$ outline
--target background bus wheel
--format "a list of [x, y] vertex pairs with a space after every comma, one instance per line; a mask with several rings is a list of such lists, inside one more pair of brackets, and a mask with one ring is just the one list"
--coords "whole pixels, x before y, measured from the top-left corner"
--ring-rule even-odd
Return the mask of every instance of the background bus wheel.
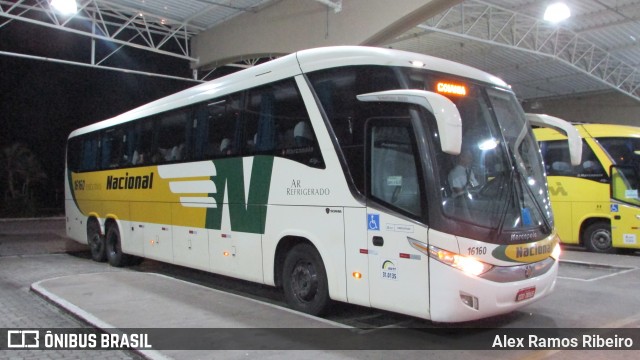
[[583, 236], [583, 243], [589, 251], [600, 253], [608, 253], [613, 250], [612, 243], [612, 238], [611, 227], [609, 223], [601, 221], [590, 224], [585, 230]]
[[110, 265], [116, 267], [120, 267], [128, 265], [128, 256], [122, 252], [120, 236], [119, 231], [117, 225], [113, 224], [108, 227], [106, 234], [106, 251], [107, 259]]
[[99, 224], [94, 220], [88, 223], [87, 234], [88, 244], [90, 248], [91, 256], [93, 260], [99, 262], [103, 262], [107, 260], [105, 241], [104, 237], [101, 234]]
[[288, 254], [284, 263], [283, 284], [285, 297], [288, 304], [294, 309], [306, 313], [314, 315], [320, 315], [325, 311], [329, 303], [328, 287], [326, 273], [321, 257], [315, 248], [308, 244], [299, 244], [292, 249]]

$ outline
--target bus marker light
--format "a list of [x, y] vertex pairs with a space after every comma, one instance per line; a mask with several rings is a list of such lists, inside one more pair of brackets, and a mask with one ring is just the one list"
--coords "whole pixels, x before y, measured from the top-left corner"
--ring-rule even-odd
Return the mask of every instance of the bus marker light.
[[357, 272], [353, 272], [352, 275], [355, 279], [360, 279], [362, 278], [362, 274], [361, 273], [356, 271]]
[[399, 256], [401, 258], [410, 259], [419, 260], [421, 259], [421, 255], [411, 254], [404, 253], [400, 253]]
[[231, 254], [227, 251], [224, 251], [223, 254], [225, 257], [230, 255]]

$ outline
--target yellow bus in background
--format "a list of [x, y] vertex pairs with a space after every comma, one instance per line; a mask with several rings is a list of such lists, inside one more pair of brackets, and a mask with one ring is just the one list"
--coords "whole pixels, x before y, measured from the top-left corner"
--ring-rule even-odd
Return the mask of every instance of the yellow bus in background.
[[569, 158], [568, 144], [564, 134], [548, 128], [535, 129], [534, 134], [539, 142], [546, 170], [552, 206], [561, 243], [584, 245], [589, 251], [600, 252], [611, 252], [615, 249], [640, 249], [640, 201], [638, 197], [638, 183], [640, 168], [640, 127], [636, 127], [608, 124], [573, 124], [583, 139], [581, 164], [572, 167]]

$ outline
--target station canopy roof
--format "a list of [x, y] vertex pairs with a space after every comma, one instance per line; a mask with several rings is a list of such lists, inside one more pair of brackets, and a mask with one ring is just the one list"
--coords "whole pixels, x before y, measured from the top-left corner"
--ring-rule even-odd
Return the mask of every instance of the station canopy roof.
[[[640, 0], [563, 0], [571, 10], [571, 17], [559, 24], [551, 24], [542, 19], [545, 8], [550, 2], [546, 0], [468, 0], [452, 2], [452, 6], [428, 19], [390, 42], [378, 45], [437, 56], [473, 66], [499, 76], [512, 86], [521, 99], [530, 100], [587, 94], [616, 90], [640, 101]], [[4, 27], [17, 20], [69, 32], [92, 39], [93, 44], [81, 65], [122, 69], [122, 64], [112, 65], [109, 60], [115, 53], [132, 48], [185, 60], [185, 67], [194, 62], [189, 45], [190, 39], [200, 33], [246, 12], [258, 13], [279, 0], [78, 0], [79, 12], [70, 16], [62, 16], [51, 8], [49, 0], [0, 0], [0, 37]], [[185, 76], [195, 81], [202, 81], [216, 75], [212, 72], [194, 71]], [[338, 11], [342, 3], [352, 0], [299, 0], [321, 3]], [[245, 59], [230, 65], [234, 67], [252, 66], [261, 59]], [[39, 58], [33, 55], [0, 51], [1, 55]], [[154, 72], [154, 75], [173, 77], [179, 76]], [[144, 73], [141, 69], [125, 69]], [[69, 63], [79, 62], [60, 59]]]

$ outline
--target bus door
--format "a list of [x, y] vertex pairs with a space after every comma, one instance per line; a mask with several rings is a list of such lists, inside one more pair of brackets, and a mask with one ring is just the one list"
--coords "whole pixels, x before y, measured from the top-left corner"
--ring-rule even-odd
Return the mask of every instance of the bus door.
[[427, 244], [428, 229], [417, 221], [422, 218], [425, 211], [424, 183], [413, 129], [408, 118], [397, 118], [382, 117], [369, 119], [367, 125], [367, 203], [367, 244], [369, 275], [370, 302], [373, 307], [429, 318], [429, 279], [428, 257], [411, 247], [408, 238], [414, 238]]
[[639, 192], [640, 178], [637, 169], [631, 166], [613, 165], [610, 172], [611, 176], [611, 204], [610, 206], [611, 216], [612, 246], [618, 248], [640, 248], [640, 205]]

